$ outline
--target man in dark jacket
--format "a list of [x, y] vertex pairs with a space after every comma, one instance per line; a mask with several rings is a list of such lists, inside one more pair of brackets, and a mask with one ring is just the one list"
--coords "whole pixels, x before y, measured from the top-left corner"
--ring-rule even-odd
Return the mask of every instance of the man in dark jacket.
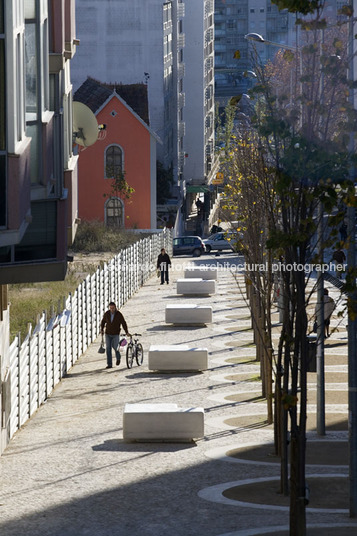
[[169, 256], [166, 252], [164, 248], [162, 248], [157, 260], [157, 269], [160, 270], [161, 278], [161, 285], [163, 285], [165, 280], [166, 280], [167, 285], [169, 282], [169, 266], [171, 266], [171, 261]]
[[126, 322], [121, 312], [116, 307], [115, 302], [110, 302], [109, 306], [109, 310], [105, 313], [101, 322], [101, 334], [103, 335], [105, 329], [107, 365], [107, 369], [112, 367], [112, 349], [113, 347], [116, 355], [116, 365], [120, 365], [119, 339], [120, 329], [122, 326], [127, 336], [130, 336]]

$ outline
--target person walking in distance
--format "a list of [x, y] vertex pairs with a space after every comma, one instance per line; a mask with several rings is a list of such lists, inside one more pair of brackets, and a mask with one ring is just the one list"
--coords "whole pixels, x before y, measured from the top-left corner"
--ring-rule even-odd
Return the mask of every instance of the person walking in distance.
[[166, 252], [164, 248], [162, 248], [157, 260], [157, 269], [160, 270], [161, 278], [161, 285], [163, 285], [165, 280], [167, 284], [169, 284], [169, 266], [171, 266], [171, 261], [169, 256]]
[[115, 302], [110, 302], [109, 308], [104, 315], [101, 322], [101, 334], [103, 335], [105, 329], [106, 354], [107, 358], [107, 369], [112, 368], [112, 349], [113, 347], [116, 355], [116, 365], [120, 364], [119, 338], [121, 326], [122, 326], [125, 332], [126, 336], [129, 336], [127, 324], [121, 312], [116, 307]]
[[323, 300], [324, 306], [324, 322], [325, 334], [325, 338], [328, 338], [330, 335], [330, 319], [335, 308], [335, 303], [333, 299], [329, 295], [329, 291], [325, 287], [324, 292]]

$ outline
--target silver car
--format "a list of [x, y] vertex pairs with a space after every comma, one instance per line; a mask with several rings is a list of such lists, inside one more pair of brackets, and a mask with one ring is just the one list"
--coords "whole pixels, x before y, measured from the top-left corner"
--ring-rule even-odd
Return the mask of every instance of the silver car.
[[237, 234], [230, 232], [221, 232], [214, 234], [207, 238], [203, 240], [205, 246], [207, 254], [212, 250], [220, 251], [225, 250], [235, 251], [236, 242], [237, 238]]

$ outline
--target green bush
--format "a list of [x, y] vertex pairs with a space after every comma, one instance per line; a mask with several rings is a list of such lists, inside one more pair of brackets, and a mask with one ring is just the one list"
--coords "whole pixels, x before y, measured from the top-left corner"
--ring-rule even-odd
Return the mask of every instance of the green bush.
[[106, 227], [103, 223], [96, 221], [88, 222], [83, 220], [78, 227], [75, 239], [71, 249], [74, 252], [90, 253], [97, 252], [110, 252], [117, 253], [122, 249], [132, 244], [140, 239], [141, 237], [140, 233], [135, 233], [127, 230], [114, 228], [110, 227]]

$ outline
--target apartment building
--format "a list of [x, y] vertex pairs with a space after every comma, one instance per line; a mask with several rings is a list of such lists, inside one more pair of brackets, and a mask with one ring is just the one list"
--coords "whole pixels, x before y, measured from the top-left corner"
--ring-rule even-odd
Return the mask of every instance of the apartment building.
[[185, 31], [186, 40], [184, 52], [186, 66], [184, 84], [186, 99], [184, 111], [184, 117], [186, 130], [185, 139], [185, 148], [187, 156], [185, 160], [184, 175], [187, 185], [207, 184], [211, 181], [214, 170], [214, 41], [214, 1], [206, 0], [202, 2], [186, 2]]
[[[285, 10], [279, 11], [277, 6], [272, 4], [270, 0], [215, 0], [215, 84], [216, 98], [220, 106], [225, 106], [229, 98], [240, 93], [246, 93], [252, 84], [252, 80], [247, 72], [252, 69], [251, 54], [251, 44], [243, 37], [249, 33], [258, 33], [268, 40], [277, 43], [291, 45], [296, 42], [295, 29], [295, 16]], [[277, 47], [256, 43], [255, 45], [260, 58], [264, 62], [273, 57], [277, 51]], [[235, 52], [239, 49], [240, 57], [237, 60]]]
[[[0, 0], [0, 276], [0, 385], [3, 395], [0, 401], [5, 400], [9, 376], [8, 364], [4, 359], [9, 340], [9, 310], [7, 300], [7, 284], [11, 283], [59, 280], [65, 277], [67, 265], [67, 247], [75, 234], [77, 213], [77, 160], [72, 151], [72, 89], [70, 77], [70, 61], [75, 52], [75, 0]], [[0, 452], [7, 442], [7, 426], [8, 406], [0, 409], [1, 416]]]
[[76, 200], [77, 160], [72, 151], [72, 88], [70, 78], [70, 61], [75, 51], [74, 20], [74, 0], [62, 0], [55, 2], [44, 0], [7, 0], [0, 3], [3, 14], [3, 73], [0, 77], [3, 88], [3, 116], [1, 142], [1, 185], [6, 194], [2, 200], [0, 238], [0, 284], [61, 279], [65, 277], [67, 262], [67, 236], [72, 239], [76, 223]]

